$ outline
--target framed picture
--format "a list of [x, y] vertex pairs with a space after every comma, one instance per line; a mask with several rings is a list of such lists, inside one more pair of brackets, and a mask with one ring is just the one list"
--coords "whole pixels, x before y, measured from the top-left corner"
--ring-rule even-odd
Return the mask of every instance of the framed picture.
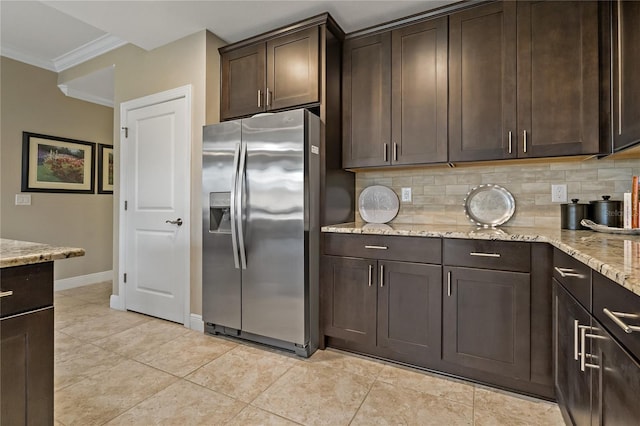
[[95, 143], [27, 132], [23, 132], [22, 169], [22, 184], [21, 191], [26, 192], [83, 193], [94, 193], [95, 155]]
[[114, 156], [113, 147], [109, 145], [99, 144], [98, 147], [98, 194], [113, 194], [114, 180], [113, 167], [114, 169]]

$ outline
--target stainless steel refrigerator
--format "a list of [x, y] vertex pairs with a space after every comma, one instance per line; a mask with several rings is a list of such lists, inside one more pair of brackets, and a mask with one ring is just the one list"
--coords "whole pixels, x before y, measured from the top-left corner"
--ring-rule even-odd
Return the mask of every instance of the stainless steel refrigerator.
[[301, 356], [310, 356], [318, 347], [318, 327], [320, 144], [321, 124], [319, 118], [306, 110], [301, 109], [205, 126], [203, 137], [203, 317], [206, 333], [231, 335], [290, 350]]

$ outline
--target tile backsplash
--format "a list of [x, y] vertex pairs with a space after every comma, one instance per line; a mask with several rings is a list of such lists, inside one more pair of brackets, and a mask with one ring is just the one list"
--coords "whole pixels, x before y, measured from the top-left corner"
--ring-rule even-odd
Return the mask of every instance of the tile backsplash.
[[[407, 169], [375, 170], [361, 170], [356, 173], [356, 196], [369, 185], [384, 185], [393, 189], [400, 198], [401, 188], [412, 187], [412, 202], [400, 202], [399, 214], [391, 223], [456, 224], [470, 224], [464, 213], [463, 203], [467, 193], [478, 184], [489, 183], [501, 185], [512, 193], [516, 202], [515, 215], [503, 226], [539, 227], [560, 227], [560, 203], [551, 203], [551, 184], [567, 184], [568, 199], [577, 198], [583, 203], [598, 199], [603, 195], [611, 195], [612, 199], [621, 200], [624, 192], [630, 192], [632, 175], [640, 175], [640, 159], [591, 159], [584, 160], [538, 160], [534, 162], [519, 162], [515, 161], [467, 164], [458, 165], [454, 168], [438, 166]], [[356, 219], [360, 219], [356, 204]]]

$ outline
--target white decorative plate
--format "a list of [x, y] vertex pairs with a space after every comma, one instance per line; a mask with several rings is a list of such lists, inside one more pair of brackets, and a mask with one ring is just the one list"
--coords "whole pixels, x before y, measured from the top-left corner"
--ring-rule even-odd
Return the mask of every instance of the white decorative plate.
[[515, 211], [515, 201], [511, 193], [503, 187], [493, 184], [482, 184], [472, 189], [467, 195], [464, 202], [465, 213], [471, 222], [484, 227], [493, 227], [501, 225], [508, 221], [513, 215]]
[[371, 223], [385, 223], [390, 221], [397, 215], [399, 208], [399, 200], [394, 191], [387, 187], [379, 185], [374, 185], [364, 189], [360, 195], [358, 204], [360, 215], [364, 221]]

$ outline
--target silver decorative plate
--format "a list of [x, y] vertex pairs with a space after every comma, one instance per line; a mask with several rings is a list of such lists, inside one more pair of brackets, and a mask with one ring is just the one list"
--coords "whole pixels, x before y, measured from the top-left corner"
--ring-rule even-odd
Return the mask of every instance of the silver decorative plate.
[[472, 189], [466, 196], [464, 202], [465, 214], [470, 221], [477, 225], [485, 227], [493, 227], [501, 225], [507, 222], [513, 215], [515, 211], [515, 201], [513, 195], [507, 190], [499, 185], [491, 184], [482, 184]]
[[381, 224], [391, 221], [397, 214], [399, 210], [399, 202], [398, 197], [394, 191], [385, 186], [377, 185], [373, 185], [364, 189], [359, 196], [358, 205], [360, 215], [365, 222]]

